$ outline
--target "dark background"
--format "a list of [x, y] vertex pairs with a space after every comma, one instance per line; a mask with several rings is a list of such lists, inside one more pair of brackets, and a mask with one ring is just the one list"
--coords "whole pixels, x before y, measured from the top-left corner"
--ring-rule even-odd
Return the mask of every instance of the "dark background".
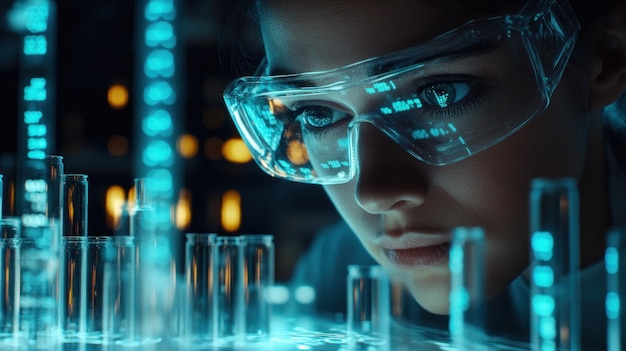
[[[181, 238], [185, 232], [215, 232], [225, 234], [270, 233], [276, 236], [276, 280], [287, 280], [297, 259], [309, 244], [312, 236], [319, 228], [335, 221], [339, 218], [321, 187], [297, 184], [274, 179], [262, 172], [254, 163], [236, 164], [220, 159], [214, 160], [204, 155], [203, 144], [207, 139], [217, 137], [225, 140], [238, 135], [223, 105], [221, 94], [226, 85], [238, 74], [251, 73], [252, 67], [263, 56], [254, 24], [238, 18], [231, 22], [229, 1], [207, 0], [178, 0], [178, 71], [182, 87], [178, 99], [181, 103], [182, 132], [194, 135], [199, 143], [199, 152], [191, 159], [182, 159], [183, 184], [192, 194], [192, 214], [190, 226], [180, 232]], [[120, 185], [127, 191], [132, 187], [134, 178], [133, 159], [136, 148], [133, 138], [133, 115], [136, 51], [135, 33], [137, 0], [57, 0], [56, 44], [54, 116], [56, 120], [53, 144], [49, 153], [64, 156], [65, 173], [83, 173], [89, 175], [89, 231], [92, 235], [112, 233], [106, 221], [105, 192], [111, 185]], [[18, 147], [18, 101], [21, 43], [20, 35], [8, 26], [7, 15], [16, 2], [0, 0], [0, 174], [14, 174]], [[242, 225], [236, 233], [225, 233], [220, 222], [221, 196], [228, 189], [238, 190], [242, 197]], [[121, 83], [129, 87], [130, 99], [126, 108], [115, 110], [107, 104], [107, 91], [113, 83]], [[129, 141], [128, 153], [115, 157], [107, 150], [107, 142], [114, 135], [122, 136]], [[5, 203], [3, 215], [11, 215], [12, 208]]]

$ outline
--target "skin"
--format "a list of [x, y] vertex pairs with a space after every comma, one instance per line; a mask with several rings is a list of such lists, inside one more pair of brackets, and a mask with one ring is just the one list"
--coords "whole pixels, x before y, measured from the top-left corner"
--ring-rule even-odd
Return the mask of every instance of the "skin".
[[[606, 65], [595, 57], [576, 68], [576, 74], [566, 74], [554, 94], [550, 106], [521, 130], [493, 147], [464, 160], [447, 166], [430, 166], [415, 159], [373, 126], [365, 124], [359, 127], [356, 148], [358, 171], [354, 179], [345, 184], [325, 186], [325, 190], [340, 213], [355, 232], [366, 249], [377, 261], [401, 277], [415, 298], [425, 309], [438, 314], [448, 314], [449, 272], [446, 252], [440, 252], [443, 259], [410, 267], [396, 264], [379, 244], [381, 239], [394, 240], [407, 233], [440, 238], [458, 226], [481, 226], [486, 232], [486, 267], [487, 296], [494, 297], [527, 270], [529, 262], [528, 196], [530, 180], [536, 177], [575, 177], [579, 183], [581, 213], [581, 265], [586, 266], [601, 259], [605, 245], [604, 234], [608, 227], [608, 205], [603, 158], [600, 108], [611, 100], [606, 91], [623, 90], [623, 86], [601, 92], [595, 88]], [[418, 44], [474, 18], [485, 15], [447, 3], [423, 1], [319, 1], [292, 0], [286, 1], [260, 2], [260, 25], [269, 65], [274, 70], [292, 72], [318, 71], [339, 67], [364, 59]], [[345, 104], [358, 110], [359, 101], [345, 100]]]

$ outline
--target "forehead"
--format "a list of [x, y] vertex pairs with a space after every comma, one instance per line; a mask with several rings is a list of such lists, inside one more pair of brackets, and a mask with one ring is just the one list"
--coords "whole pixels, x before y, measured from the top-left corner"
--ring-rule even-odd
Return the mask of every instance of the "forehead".
[[[270, 1], [266, 0], [259, 3], [259, 19], [268, 61], [273, 70], [289, 72], [316, 71], [330, 69], [418, 44], [458, 26], [472, 19], [487, 16], [484, 6], [471, 6], [475, 1], [388, 0], [384, 1], [370, 0], [276, 0]], [[499, 8], [492, 8], [488, 13], [515, 12], [521, 7], [511, 2], [501, 0]], [[490, 0], [477, 1], [483, 3]]]

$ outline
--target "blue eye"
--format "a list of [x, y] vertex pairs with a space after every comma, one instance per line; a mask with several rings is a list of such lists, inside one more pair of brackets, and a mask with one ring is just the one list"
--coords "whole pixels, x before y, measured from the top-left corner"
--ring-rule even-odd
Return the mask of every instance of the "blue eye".
[[305, 125], [313, 129], [321, 129], [329, 127], [341, 120], [345, 119], [349, 115], [346, 113], [330, 107], [310, 105], [298, 109], [297, 113]]
[[430, 83], [418, 90], [419, 97], [424, 104], [432, 106], [436, 108], [447, 108], [456, 104], [465, 99], [471, 92], [472, 88], [472, 84], [467, 82], [438, 82], [434, 83]]
[[315, 128], [323, 128], [328, 126], [333, 123], [333, 112], [330, 108], [326, 107], [318, 106], [310, 106], [302, 110], [301, 115], [304, 122], [308, 125]]

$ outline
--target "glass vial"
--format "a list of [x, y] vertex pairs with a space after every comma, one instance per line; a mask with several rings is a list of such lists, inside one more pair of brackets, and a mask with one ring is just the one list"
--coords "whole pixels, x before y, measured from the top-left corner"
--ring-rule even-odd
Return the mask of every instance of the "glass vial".
[[388, 273], [380, 266], [358, 265], [348, 265], [347, 290], [347, 341], [350, 348], [374, 350], [390, 350], [390, 282]]
[[235, 236], [217, 236], [217, 272], [218, 276], [216, 289], [217, 309], [217, 343], [221, 345], [235, 345], [239, 344], [243, 341], [244, 333], [244, 320], [245, 316], [243, 308], [244, 291], [243, 280], [243, 241], [241, 237]]
[[485, 253], [484, 245], [485, 237], [483, 229], [478, 227], [459, 227], [454, 229], [452, 233], [453, 239], [450, 251], [449, 264], [451, 275], [450, 310], [449, 326], [452, 342], [458, 349], [469, 350], [479, 349], [484, 339], [484, 320], [485, 316], [484, 307], [485, 267], [484, 257]]
[[87, 175], [81, 174], [67, 174], [63, 176], [63, 191], [65, 202], [65, 210], [63, 214], [63, 236], [88, 236], [88, 184]]
[[609, 232], [607, 238], [607, 247], [605, 253], [605, 264], [607, 276], [606, 312], [607, 320], [607, 351], [619, 351], [626, 348], [626, 333], [622, 332], [626, 329], [626, 311], [624, 311], [624, 302], [622, 301], [626, 295], [626, 228], [612, 228]]
[[185, 318], [185, 329], [184, 334], [187, 342], [197, 345], [203, 345], [214, 341], [216, 333], [216, 320], [217, 316], [215, 292], [215, 285], [217, 281], [216, 272], [216, 234], [208, 233], [187, 233], [186, 238], [186, 280], [187, 302]]
[[0, 341], [15, 339], [17, 337], [18, 329], [19, 295], [20, 277], [20, 229], [21, 225], [19, 217], [3, 217], [0, 221], [0, 259]]
[[263, 343], [269, 341], [270, 333], [271, 306], [268, 301], [266, 296], [274, 283], [274, 252], [273, 235], [268, 235], [259, 234], [257, 235], [242, 235], [244, 248], [243, 250], [244, 260], [244, 271], [243, 275], [244, 281], [244, 291], [245, 327], [246, 341], [249, 343]]
[[580, 350], [580, 305], [579, 252], [579, 202], [576, 181], [571, 178], [562, 178], [554, 179], [538, 178], [532, 180], [530, 193], [531, 269], [530, 300], [531, 308], [531, 344], [533, 350], [556, 350], [565, 349], [575, 351]]
[[62, 216], [64, 207], [63, 194], [63, 182], [64, 170], [63, 157], [55, 155], [47, 155], [44, 160], [46, 167], [47, 197], [47, 213], [46, 213], [53, 235], [55, 241], [59, 244], [62, 231]]

